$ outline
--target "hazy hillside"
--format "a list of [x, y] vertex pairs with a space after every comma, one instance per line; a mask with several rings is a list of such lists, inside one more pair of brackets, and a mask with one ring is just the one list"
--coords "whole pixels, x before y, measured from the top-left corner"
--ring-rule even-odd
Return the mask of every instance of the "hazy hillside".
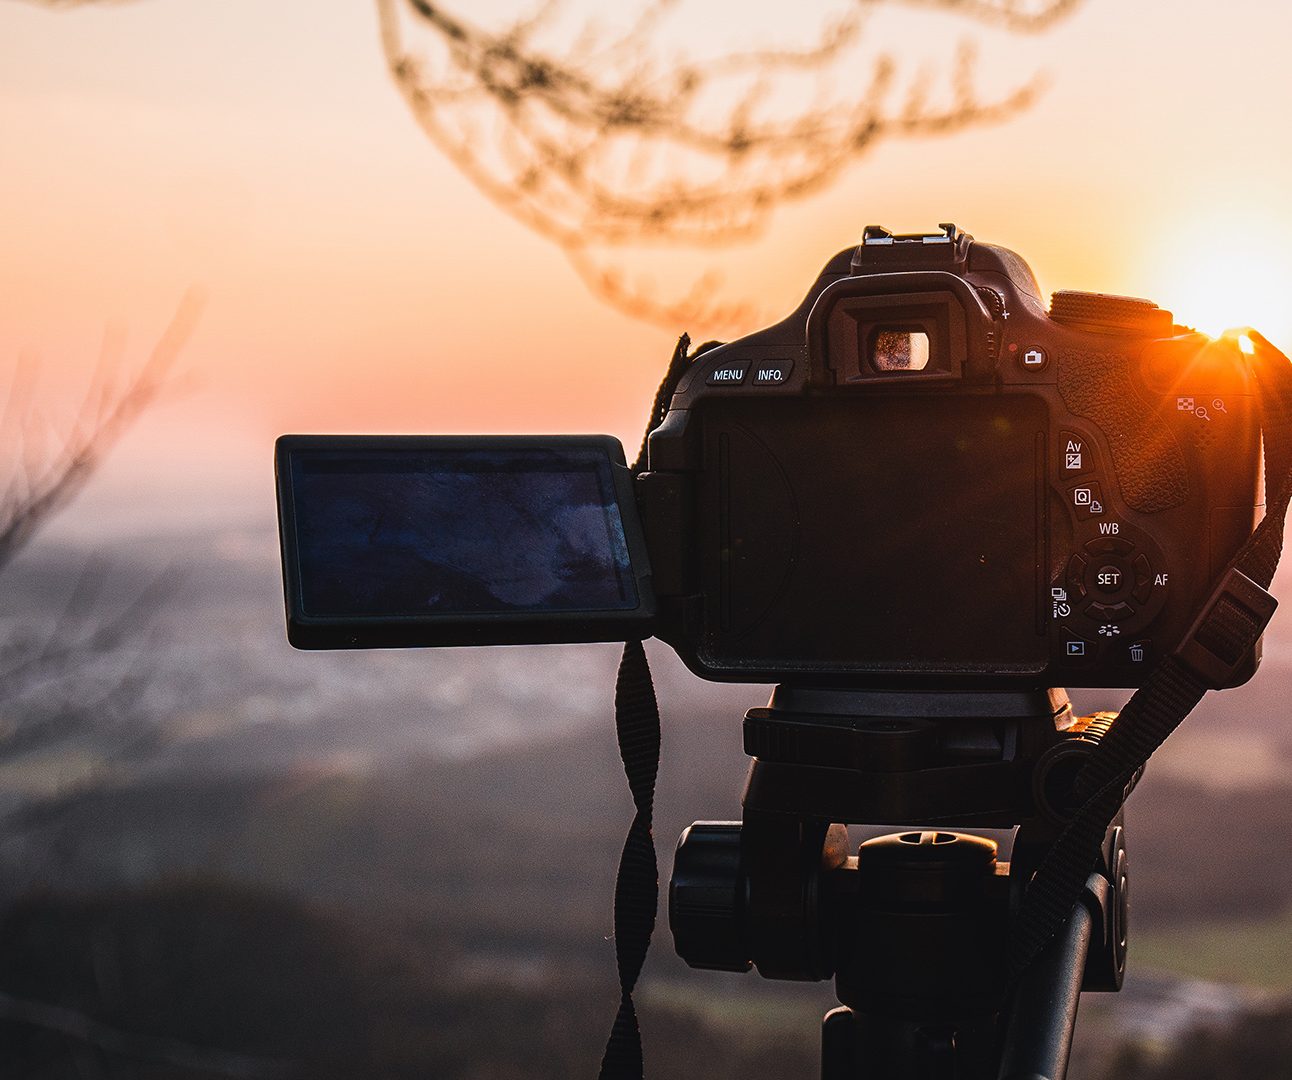
[[[65, 599], [85, 569], [103, 585], [97, 608], [105, 619], [122, 610], [160, 576], [168, 581], [164, 599], [138, 628], [146, 643], [142, 667], [150, 680], [137, 708], [166, 738], [149, 760], [149, 769], [194, 773], [271, 770], [302, 763], [363, 767], [412, 755], [463, 756], [486, 748], [579, 730], [609, 729], [617, 645], [599, 645], [440, 650], [301, 653], [285, 642], [277, 542], [271, 521], [220, 532], [163, 536], [104, 552], [73, 544], [38, 543], [5, 571], [5, 604], [0, 631], [30, 633], [57, 618]], [[1284, 689], [1292, 675], [1292, 615], [1280, 612], [1267, 636], [1266, 659], [1260, 675], [1249, 686], [1208, 698], [1155, 761], [1154, 770], [1220, 787], [1278, 781], [1292, 752], [1292, 727], [1281, 724]], [[745, 708], [765, 702], [767, 687], [707, 684], [688, 673], [665, 646], [651, 646], [656, 681], [668, 722], [680, 725], [691, 712], [725, 710], [736, 727]], [[1082, 710], [1115, 706], [1124, 694], [1076, 690], [1074, 700]], [[1292, 585], [1292, 567], [1279, 579]]]
[[[147, 685], [135, 709], [163, 735], [124, 768], [113, 765], [113, 732], [96, 732], [0, 765], [0, 797], [31, 812], [1, 849], [32, 868], [17, 879], [40, 880], [43, 863], [66, 861], [93, 879], [136, 880], [169, 869], [216, 869], [320, 895], [349, 896], [380, 881], [384, 895], [427, 900], [424, 890], [470, 871], [473, 850], [512, 860], [506, 894], [523, 902], [524, 882], [534, 875], [555, 884], [558, 848], [577, 845], [586, 882], [562, 881], [565, 889], [605, 896], [629, 804], [614, 744], [611, 695], [618, 648], [613, 645], [300, 654], [284, 642], [275, 533], [268, 527], [152, 541], [103, 561], [101, 612], [116, 611], [163, 571], [175, 578], [168, 596], [148, 618]], [[1292, 665], [1292, 622], [1279, 618], [1269, 636], [1265, 665], [1250, 686], [1209, 697], [1154, 760], [1130, 810], [1138, 912], [1145, 919], [1279, 910], [1292, 899], [1292, 876], [1264, 838], [1282, 834], [1292, 785], [1292, 727], [1279, 722]], [[661, 846], [668, 849], [681, 826], [698, 817], [735, 817], [746, 763], [739, 742], [743, 709], [766, 699], [766, 687], [708, 685], [687, 673], [665, 647], [651, 647], [665, 728], [659, 811]], [[35, 546], [6, 573], [10, 630], [47, 621], [92, 554], [78, 547]], [[1104, 707], [1124, 695], [1074, 692], [1079, 708]], [[459, 902], [471, 907], [482, 901], [461, 888]]]
[[[134, 710], [162, 737], [133, 744], [126, 756], [113, 729], [84, 732], [0, 764], [0, 797], [8, 811], [0, 838], [0, 894], [18, 903], [0, 949], [39, 932], [72, 963], [86, 934], [157, 948], [140, 928], [160, 918], [187, 950], [200, 948], [202, 920], [227, 920], [225, 979], [264, 979], [265, 1010], [287, 1008], [299, 965], [346, 971], [336, 990], [367, 1042], [335, 1044], [336, 1061], [392, 1061], [387, 1075], [560, 1076], [593, 1063], [612, 1010], [611, 900], [615, 867], [631, 808], [615, 746], [611, 708], [616, 646], [303, 655], [285, 645], [272, 531], [155, 540], [107, 562], [98, 612], [119, 610], [163, 569], [177, 581], [147, 621], [147, 646], [137, 654], [149, 677]], [[1160, 962], [1177, 963], [1163, 943], [1184, 926], [1220, 942], [1233, 922], [1274, 917], [1263, 939], [1257, 927], [1243, 941], [1266, 941], [1292, 906], [1292, 868], [1278, 839], [1292, 830], [1292, 730], [1278, 722], [1292, 659], [1292, 636], [1276, 623], [1262, 674], [1249, 688], [1211, 697], [1153, 764], [1129, 809], [1134, 924]], [[743, 1075], [756, 1060], [767, 1077], [803, 1075], [815, 1056], [816, 1020], [832, 1000], [829, 989], [691, 972], [675, 959], [663, 920], [642, 987], [648, 1037], [666, 1058], [653, 1075], [685, 1077], [698, 1059], [711, 1063], [706, 1075]], [[740, 745], [740, 716], [767, 688], [707, 685], [687, 674], [666, 649], [652, 647], [665, 726], [656, 823], [662, 875], [667, 878], [675, 836], [694, 818], [736, 818], [746, 764]], [[1148, 1060], [1106, 1074], [1108, 1052], [1125, 1039], [1159, 1041], [1198, 1023], [1223, 1027], [1268, 1007], [1244, 990], [1154, 978], [1141, 967], [1122, 997], [1086, 1003], [1075, 1078], [1152, 1076]], [[124, 1025], [155, 1014], [182, 1032], [203, 1031], [203, 1012], [148, 1013], [161, 991], [142, 974], [139, 995], [95, 1003], [101, 974], [53, 965], [38, 952], [10, 957], [7, 970], [32, 995], [122, 1011]], [[4, 631], [29, 634], [52, 618], [51, 597], [67, 595], [89, 552], [35, 547], [9, 571]], [[303, 919], [298, 960], [284, 955], [258, 975], [238, 962], [263, 930], [255, 913], [265, 904], [272, 919]], [[400, 1023], [382, 1027], [364, 1004], [372, 986], [394, 986]], [[489, 1003], [545, 1022], [545, 1035], [523, 1025], [498, 1038]], [[549, 1071], [530, 1069], [517, 1039], [541, 1045]], [[194, 988], [223, 962], [204, 943]], [[1074, 694], [1085, 709], [1117, 703], [1119, 694]], [[57, 1064], [32, 1076], [78, 1076]]]
[[[157, 538], [106, 554], [75, 546], [36, 545], [5, 572], [6, 605], [0, 629], [30, 633], [58, 618], [67, 597], [87, 566], [104, 587], [96, 608], [105, 619], [122, 610], [161, 575], [168, 581], [164, 599], [138, 628], [147, 643], [144, 660], [150, 683], [137, 707], [167, 735], [166, 745], [150, 762], [151, 768], [193, 773], [275, 769], [304, 762], [357, 767], [423, 753], [452, 757], [579, 728], [605, 728], [611, 723], [614, 674], [621, 648], [614, 644], [478, 649], [304, 653], [289, 648], [285, 636], [276, 533], [267, 526], [254, 530]], [[686, 672], [667, 649], [655, 650], [659, 691], [676, 711], [727, 703], [736, 727], [745, 708], [766, 701], [766, 688], [707, 685]]]

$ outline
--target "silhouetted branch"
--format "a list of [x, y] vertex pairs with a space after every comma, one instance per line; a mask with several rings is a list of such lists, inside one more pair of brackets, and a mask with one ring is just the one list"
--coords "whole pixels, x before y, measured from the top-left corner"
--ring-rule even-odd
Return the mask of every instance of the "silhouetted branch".
[[0, 726], [0, 761], [23, 755], [80, 735], [110, 733], [114, 750], [130, 749], [133, 754], [157, 741], [153, 723], [138, 714], [138, 702], [152, 678], [152, 656], [159, 643], [150, 627], [156, 612], [173, 589], [174, 574], [163, 572], [138, 591], [126, 605], [111, 611], [98, 598], [107, 570], [94, 559], [85, 565], [67, 601], [48, 629], [40, 633], [11, 634], [0, 646], [0, 700], [11, 720], [8, 726]]
[[[83, 567], [59, 610], [43, 627], [10, 628], [0, 644], [0, 761], [26, 754], [73, 737], [109, 733], [116, 748], [142, 746], [155, 736], [152, 726], [138, 715], [136, 706], [150, 678], [153, 645], [147, 627], [173, 585], [172, 576], [163, 572], [139, 589], [125, 605], [105, 605], [100, 596], [107, 575], [102, 563], [92, 560]], [[147, 359], [123, 380], [120, 376], [125, 339], [110, 330], [105, 336], [96, 373], [72, 418], [59, 425], [35, 411], [35, 364], [20, 361], [0, 414], [0, 470], [10, 478], [0, 491], [0, 572], [43, 525], [79, 492], [105, 455], [163, 388], [179, 351], [194, 327], [202, 302], [193, 291], [183, 298], [172, 320]]]
[[[715, 278], [707, 273], [677, 300], [659, 300], [632, 284], [606, 252], [629, 244], [709, 249], [749, 239], [762, 232], [776, 207], [823, 190], [850, 164], [885, 138], [941, 134], [1010, 117], [1033, 102], [1041, 86], [1035, 77], [997, 97], [985, 98], [975, 88], [973, 47], [962, 44], [942, 77], [902, 78], [893, 52], [864, 53], [866, 17], [881, 5], [926, 8], [1018, 34], [1044, 30], [1075, 7], [1080, 0], [861, 0], [804, 46], [730, 52], [699, 62], [660, 48], [677, 0], [655, 0], [642, 9], [626, 31], [611, 36], [588, 25], [569, 42], [558, 42], [556, 2], [499, 29], [486, 29], [428, 0], [377, 0], [383, 44], [390, 70], [419, 122], [430, 138], [479, 189], [510, 215], [561, 247], [591, 291], [636, 316], [676, 326], [681, 315], [708, 329], [741, 322], [748, 306], [712, 302]], [[853, 92], [842, 96], [829, 90], [841, 67]], [[419, 33], [417, 50], [406, 43], [411, 31]]]
[[119, 361], [122, 343], [111, 333], [106, 335], [96, 375], [65, 435], [57, 437], [43, 417], [31, 415], [30, 407], [34, 378], [30, 364], [20, 365], [0, 419], [0, 441], [9, 441], [0, 449], [13, 475], [0, 493], [0, 570], [8, 563], [41, 525], [76, 496], [106, 453], [156, 396], [194, 327], [203, 304], [198, 293], [192, 291], [184, 296], [175, 314], [147, 361], [122, 386], [114, 385], [113, 372]]
[[[1005, 93], [984, 97], [976, 87], [973, 47], [963, 43], [938, 73], [902, 77], [894, 49], [867, 50], [866, 22], [880, 7], [916, 9], [1017, 35], [1041, 33], [1075, 10], [1083, 0], [853, 0], [804, 47], [777, 46], [723, 52], [700, 61], [688, 59], [674, 42], [687, 40], [670, 22], [684, 6], [677, 0], [646, 0], [618, 34], [600, 30], [592, 20], [560, 39], [561, 0], [546, 0], [533, 13], [491, 30], [431, 0], [376, 0], [387, 64], [419, 123], [438, 148], [497, 206], [561, 248], [592, 293], [636, 317], [675, 328], [683, 321], [708, 332], [749, 327], [751, 304], [713, 299], [720, 277], [711, 270], [662, 299], [657, 289], [624, 272], [622, 251], [628, 245], [710, 249], [749, 240], [762, 233], [776, 207], [818, 193], [883, 139], [944, 134], [1010, 117], [1034, 102], [1041, 80], [1029, 77]], [[114, 0], [33, 0], [46, 6], [67, 8]], [[832, 80], [860, 90], [833, 93]], [[417, 47], [407, 43], [410, 32], [420, 35]]]
[[1044, 31], [1079, 7], [1085, 0], [1031, 0], [1027, 3], [1020, 0], [860, 0], [864, 4], [876, 5], [888, 2], [896, 2], [911, 7], [931, 9], [964, 16], [984, 24], [1000, 26], [1012, 32], [1030, 33]]

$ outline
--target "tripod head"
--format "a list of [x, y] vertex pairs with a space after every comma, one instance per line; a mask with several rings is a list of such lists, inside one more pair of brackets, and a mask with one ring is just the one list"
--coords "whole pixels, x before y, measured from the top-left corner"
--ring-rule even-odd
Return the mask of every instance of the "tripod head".
[[[755, 965], [765, 978], [834, 981], [842, 1008], [827, 1016], [823, 1049], [827, 1077], [855, 1077], [861, 1065], [885, 1077], [994, 1077], [1005, 1053], [1010, 1003], [1034, 998], [1007, 981], [1009, 925], [1027, 883], [1067, 819], [1071, 787], [1085, 758], [1114, 723], [1113, 713], [1076, 718], [1064, 690], [993, 693], [900, 693], [779, 686], [768, 707], [748, 710], [744, 725], [745, 750], [753, 758], [743, 799], [742, 822], [696, 822], [681, 835], [670, 885], [670, 923], [677, 951], [691, 966], [741, 972]], [[1126, 856], [1120, 816], [1108, 834], [1084, 943], [1045, 976], [1089, 989], [1118, 990], [1125, 967]], [[1071, 992], [1071, 1011], [1052, 1019], [1036, 1076], [1062, 1076], [1075, 1013], [1076, 991]], [[867, 838], [850, 848], [849, 824]], [[1027, 1040], [1046, 1027], [1029, 1020]]]

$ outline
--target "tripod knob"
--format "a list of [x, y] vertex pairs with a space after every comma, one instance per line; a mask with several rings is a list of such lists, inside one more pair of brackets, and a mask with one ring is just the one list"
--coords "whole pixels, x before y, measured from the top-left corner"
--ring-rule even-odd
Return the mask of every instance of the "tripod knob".
[[902, 910], [909, 908], [953, 910], [972, 905], [985, 893], [996, 868], [997, 844], [987, 838], [940, 830], [925, 830], [883, 835], [866, 841], [859, 849], [858, 864], [863, 873], [865, 901], [881, 909]]
[[669, 919], [676, 952], [690, 967], [741, 972], [749, 971], [751, 963], [742, 928], [747, 887], [741, 868], [741, 824], [737, 822], [696, 822], [683, 832], [676, 851], [669, 893]]

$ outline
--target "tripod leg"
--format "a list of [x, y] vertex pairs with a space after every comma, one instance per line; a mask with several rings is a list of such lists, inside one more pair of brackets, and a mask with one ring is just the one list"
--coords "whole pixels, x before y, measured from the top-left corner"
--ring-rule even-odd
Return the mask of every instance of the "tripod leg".
[[1078, 902], [1065, 926], [1027, 968], [1016, 989], [1007, 1029], [999, 1076], [1000, 1080], [1064, 1080], [1087, 957], [1095, 927], [1094, 915], [1085, 902]]
[[[826, 1013], [822, 1029], [822, 1080], [863, 1080], [867, 1077], [901, 1077], [910, 1080], [955, 1080], [959, 1075], [955, 1034], [951, 1029], [935, 1025], [907, 1024], [884, 1021], [877, 1026], [845, 1005]], [[872, 1039], [878, 1034], [880, 1039], [872, 1045], [867, 1043], [868, 1034]]]

